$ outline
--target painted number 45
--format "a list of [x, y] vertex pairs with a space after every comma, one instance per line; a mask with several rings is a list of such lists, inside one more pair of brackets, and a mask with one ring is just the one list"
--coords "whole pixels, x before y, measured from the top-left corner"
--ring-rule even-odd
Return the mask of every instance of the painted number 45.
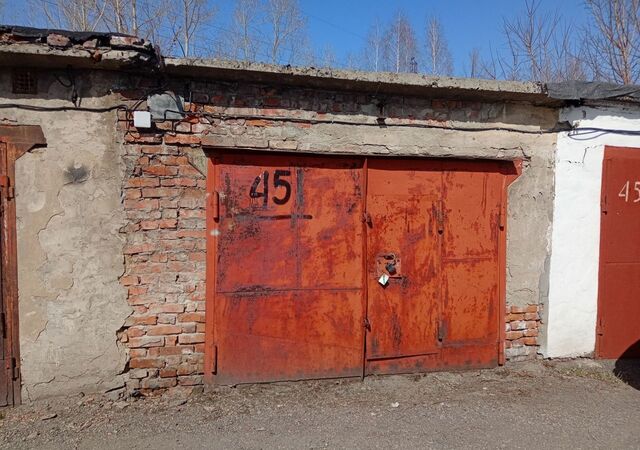
[[[624, 198], [625, 202], [629, 202], [630, 198], [629, 199], [630, 194], [631, 182], [627, 181], [623, 186], [618, 196]], [[637, 203], [640, 202], [640, 181], [636, 181], [633, 185], [633, 189], [637, 194], [637, 198], [633, 199], [633, 203]]]

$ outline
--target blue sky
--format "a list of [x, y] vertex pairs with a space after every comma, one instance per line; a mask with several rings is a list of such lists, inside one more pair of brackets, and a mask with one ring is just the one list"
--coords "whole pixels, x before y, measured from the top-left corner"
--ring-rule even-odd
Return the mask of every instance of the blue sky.
[[[468, 59], [468, 53], [474, 47], [479, 47], [483, 56], [488, 55], [490, 47], [496, 48], [502, 45], [501, 29], [503, 17], [515, 16], [524, 9], [525, 0], [326, 0], [300, 0], [301, 7], [308, 19], [308, 32], [311, 43], [316, 49], [329, 48], [335, 53], [339, 61], [343, 61], [347, 54], [360, 52], [364, 45], [364, 40], [370, 25], [377, 17], [383, 22], [399, 9], [406, 12], [418, 33], [422, 33], [425, 17], [429, 14], [439, 17], [443, 25], [454, 60], [456, 74], [462, 75]], [[564, 15], [578, 25], [587, 20], [583, 0], [541, 0], [542, 8], [553, 11], [561, 7]], [[5, 21], [29, 25], [26, 15], [25, 0], [5, 0]], [[224, 28], [233, 8], [233, 0], [209, 0], [219, 5], [218, 26]]]
[[[400, 9], [406, 12], [418, 33], [422, 33], [425, 17], [429, 14], [439, 17], [444, 27], [456, 68], [456, 73], [460, 74], [468, 58], [469, 51], [474, 47], [479, 47], [483, 55], [488, 54], [490, 46], [500, 46], [502, 42], [501, 29], [503, 17], [513, 16], [524, 10], [524, 0], [384, 0], [301, 0], [301, 5], [308, 18], [308, 27], [312, 42], [329, 44], [341, 57], [350, 51], [357, 52], [363, 45], [363, 38], [366, 34], [369, 26], [377, 17], [383, 19], [393, 15], [396, 10]], [[561, 7], [564, 16], [572, 20], [579, 25], [587, 19], [582, 0], [542, 0], [541, 7], [553, 11]]]

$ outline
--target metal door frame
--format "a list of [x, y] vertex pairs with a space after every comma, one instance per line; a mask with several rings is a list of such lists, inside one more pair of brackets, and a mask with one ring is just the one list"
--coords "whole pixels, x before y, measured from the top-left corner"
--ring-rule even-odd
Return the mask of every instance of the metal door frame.
[[[216, 191], [215, 162], [217, 155], [230, 153], [243, 154], [252, 153], [258, 155], [266, 153], [294, 157], [310, 156], [331, 158], [335, 156], [308, 152], [292, 154], [285, 152], [262, 152], [249, 149], [225, 149], [204, 147], [207, 158], [206, 195], [206, 248], [207, 254], [206, 281], [205, 339], [204, 376], [205, 385], [213, 385], [217, 371], [217, 355], [215, 325], [215, 306], [216, 245], [209, 231], [213, 228], [219, 216], [218, 196]], [[503, 183], [498, 242], [498, 269], [499, 273], [498, 288], [498, 332], [497, 353], [499, 366], [505, 364], [505, 352], [506, 332], [504, 322], [506, 315], [506, 264], [507, 230], [507, 208], [508, 188], [522, 173], [522, 159], [501, 161], [500, 172], [503, 176]], [[363, 242], [363, 285], [362, 290], [365, 319], [368, 310], [367, 267], [367, 220], [363, 218], [362, 225], [364, 229]], [[363, 210], [366, 214], [367, 200], [368, 164], [370, 157], [353, 155], [352, 157], [362, 159], [363, 201]], [[367, 325], [366, 320], [362, 328], [362, 379], [366, 371], [366, 349]], [[405, 157], [399, 156], [392, 159], [417, 159], [414, 157]], [[444, 160], [441, 158], [427, 158], [433, 160]], [[339, 157], [344, 155], [334, 155]]]
[[21, 401], [21, 383], [19, 333], [17, 244], [16, 224], [15, 183], [15, 164], [17, 159], [33, 148], [47, 144], [40, 126], [0, 125], [0, 205], [2, 211], [0, 224], [2, 236], [0, 240], [0, 257], [2, 284], [0, 292], [0, 304], [3, 314], [0, 318], [5, 348], [5, 367], [1, 368], [6, 374], [7, 388], [7, 400], [8, 406], [19, 405]]

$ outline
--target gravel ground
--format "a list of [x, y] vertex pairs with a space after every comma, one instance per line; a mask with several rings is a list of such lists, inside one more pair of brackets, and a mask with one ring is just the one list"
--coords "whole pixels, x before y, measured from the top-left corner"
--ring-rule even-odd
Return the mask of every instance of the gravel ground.
[[95, 396], [52, 399], [2, 411], [0, 423], [0, 448], [93, 449], [288, 448], [554, 448], [587, 449], [640, 448], [640, 370], [628, 368], [625, 376], [614, 376], [611, 365], [585, 360], [568, 362], [545, 362], [523, 363], [493, 370], [401, 376], [371, 377], [364, 380], [338, 380], [239, 386], [235, 388], [223, 388], [188, 398], [132, 399], [116, 402]]

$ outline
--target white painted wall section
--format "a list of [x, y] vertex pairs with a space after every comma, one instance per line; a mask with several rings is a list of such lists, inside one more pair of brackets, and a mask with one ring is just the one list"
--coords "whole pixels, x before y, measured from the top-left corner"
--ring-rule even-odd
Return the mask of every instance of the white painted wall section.
[[[546, 314], [547, 320], [545, 338], [540, 349], [545, 357], [572, 357], [589, 355], [595, 350], [598, 286], [600, 231], [600, 198], [602, 178], [602, 164], [605, 145], [614, 146], [638, 147], [640, 152], [640, 136], [627, 136], [618, 134], [597, 132], [585, 133], [560, 133], [557, 143], [554, 205], [550, 268], [549, 297]], [[560, 115], [560, 121], [568, 121], [579, 127], [591, 127], [640, 131], [640, 112], [618, 108], [579, 108], [565, 108]]]

